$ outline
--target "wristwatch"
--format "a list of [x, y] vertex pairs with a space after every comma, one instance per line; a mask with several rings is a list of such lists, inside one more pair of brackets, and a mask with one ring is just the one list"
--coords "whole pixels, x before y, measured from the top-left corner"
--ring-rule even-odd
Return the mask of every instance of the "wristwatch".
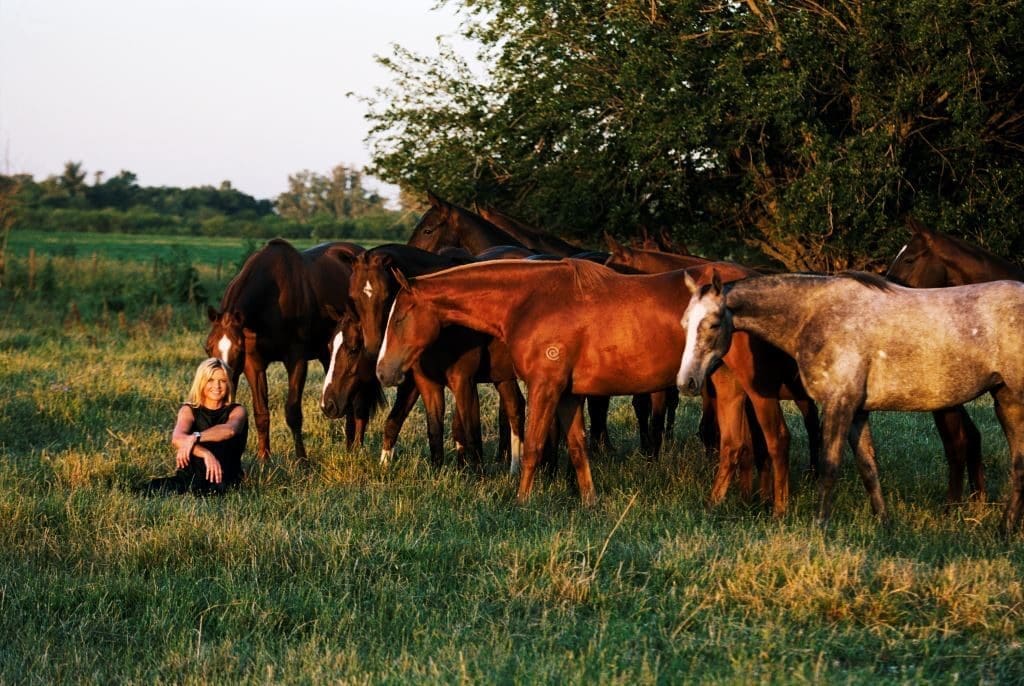
[[193, 436], [196, 442], [200, 442], [201, 432], [197, 431], [193, 433]]

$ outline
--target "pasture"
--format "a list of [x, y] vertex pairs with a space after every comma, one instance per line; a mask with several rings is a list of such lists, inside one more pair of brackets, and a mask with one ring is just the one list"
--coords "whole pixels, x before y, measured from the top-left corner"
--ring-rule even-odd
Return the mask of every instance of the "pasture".
[[[153, 245], [116, 260], [79, 233], [77, 255], [52, 254], [61, 272], [45, 294], [13, 284], [0, 289], [0, 594], [0, 682], [137, 682], [554, 683], [1003, 683], [1024, 681], [1024, 534], [1005, 545], [996, 535], [1008, 475], [1007, 450], [987, 399], [968, 406], [981, 431], [992, 502], [943, 511], [946, 465], [930, 415], [880, 413], [872, 418], [884, 493], [894, 522], [884, 529], [875, 522], [848, 452], [844, 460], [829, 534], [815, 527], [816, 490], [805, 474], [806, 442], [799, 416], [788, 407], [793, 440], [790, 512], [776, 521], [762, 505], [741, 503], [733, 491], [715, 511], [703, 507], [714, 471], [695, 435], [700, 405], [684, 400], [672, 440], [656, 464], [641, 457], [628, 398], [613, 401], [610, 430], [617, 449], [592, 461], [599, 502], [587, 510], [562, 473], [539, 478], [528, 506], [515, 505], [516, 482], [490, 457], [487, 477], [429, 468], [423, 414], [415, 410], [399, 438], [398, 461], [385, 472], [377, 466], [382, 418], [378, 417], [363, 451], [345, 452], [341, 426], [322, 417], [316, 401], [323, 370], [312, 364], [304, 402], [309, 469], [296, 467], [283, 414], [285, 383], [281, 365], [270, 368], [272, 460], [265, 466], [248, 463], [249, 482], [224, 498], [140, 497], [131, 486], [171, 471], [170, 428], [202, 351], [207, 319], [197, 306], [156, 303], [138, 284], [152, 277]], [[214, 304], [234, 271], [215, 268], [244, 254], [237, 240], [216, 256], [196, 248], [189, 258]], [[496, 441], [494, 393], [484, 392], [485, 449], [491, 457]], [[26, 269], [20, 248], [8, 262], [9, 273]], [[121, 305], [111, 308], [107, 283], [119, 285]], [[237, 398], [252, 408], [244, 381]], [[71, 301], [79, 303], [80, 318], [67, 316]]]

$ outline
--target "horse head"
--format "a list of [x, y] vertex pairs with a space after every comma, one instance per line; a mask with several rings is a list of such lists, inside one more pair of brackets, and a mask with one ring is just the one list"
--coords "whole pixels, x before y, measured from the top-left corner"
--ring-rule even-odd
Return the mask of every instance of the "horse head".
[[332, 305], [327, 305], [326, 312], [336, 323], [329, 345], [329, 366], [326, 373], [321, 396], [321, 409], [325, 416], [334, 419], [344, 416], [352, 404], [353, 396], [364, 384], [374, 381], [374, 373], [373, 364], [364, 353], [363, 336], [358, 316], [348, 306], [340, 314]]
[[941, 287], [949, 285], [946, 264], [935, 250], [936, 234], [913, 217], [908, 215], [906, 222], [913, 235], [911, 239], [899, 252], [886, 273], [886, 278], [898, 284], [913, 287]]
[[459, 245], [459, 240], [456, 234], [457, 227], [453, 221], [456, 207], [428, 191], [427, 196], [431, 207], [425, 212], [416, 225], [407, 244], [427, 251], [435, 252], [441, 248]]
[[418, 297], [416, 288], [409, 283], [400, 271], [395, 270], [394, 275], [400, 287], [392, 305], [377, 361], [377, 376], [384, 386], [397, 386], [403, 380], [405, 372], [413, 365], [427, 346], [439, 337], [441, 330], [440, 319], [433, 305]]
[[355, 308], [355, 314], [361, 323], [363, 341], [367, 355], [376, 356], [380, 349], [387, 322], [387, 313], [397, 287], [391, 273], [394, 263], [393, 257], [385, 253], [368, 251], [354, 259], [349, 286], [349, 297]]
[[219, 312], [210, 306], [207, 311], [211, 326], [205, 346], [206, 351], [209, 356], [218, 358], [226, 364], [231, 371], [233, 385], [237, 388], [237, 381], [244, 365], [245, 346], [244, 317], [242, 313], [236, 310]]
[[686, 341], [677, 378], [677, 387], [685, 394], [696, 395], [700, 392], [706, 379], [730, 346], [732, 334], [731, 316], [726, 306], [725, 292], [717, 269], [713, 269], [710, 283], [700, 285], [686, 272], [684, 282], [692, 296], [680, 322], [686, 333]]

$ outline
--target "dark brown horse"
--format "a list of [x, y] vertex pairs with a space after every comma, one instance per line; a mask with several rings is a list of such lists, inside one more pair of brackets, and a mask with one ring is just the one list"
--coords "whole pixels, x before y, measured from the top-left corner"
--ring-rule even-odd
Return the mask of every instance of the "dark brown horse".
[[723, 286], [716, 278], [709, 287], [687, 281], [691, 297], [683, 321], [688, 333], [677, 381], [681, 389], [694, 394], [722, 352], [729, 350], [732, 333], [748, 330], [795, 356], [807, 391], [823, 406], [824, 459], [819, 484], [821, 523], [827, 523], [832, 509], [832, 493], [840, 464], [844, 439], [849, 441], [875, 515], [886, 517], [868, 415], [873, 410], [928, 411], [961, 404], [989, 391], [1010, 449], [1010, 494], [1000, 528], [1008, 535], [1017, 529], [1024, 504], [1024, 343], [1019, 334], [1019, 323], [1024, 320], [1024, 284], [1008, 280], [946, 288], [916, 289], [901, 287], [872, 274], [851, 273], [832, 277], [791, 274], [757, 277]]
[[[442, 332], [435, 344], [426, 349], [412, 369], [411, 377], [402, 384], [385, 428], [382, 463], [391, 457], [401, 427], [417, 397], [422, 397], [427, 410], [428, 432], [432, 461], [439, 466], [443, 456], [444, 387], [450, 388], [455, 398], [456, 412], [453, 427], [461, 462], [466, 449], [471, 459], [478, 460], [482, 452], [476, 384], [484, 382], [493, 383], [500, 397], [499, 459], [508, 455], [513, 471], [517, 471], [521, 455], [524, 417], [524, 402], [506, 346], [500, 341], [463, 327], [453, 326]], [[375, 359], [380, 347], [389, 312], [399, 287], [395, 272], [410, 276], [419, 276], [466, 263], [463, 259], [439, 256], [407, 245], [390, 244], [374, 248], [360, 255], [354, 262], [350, 293], [356, 315], [360, 321], [363, 345], [367, 354]]]
[[[520, 501], [528, 499], [547, 430], [556, 418], [565, 432], [582, 499], [586, 504], [595, 500], [580, 404], [584, 395], [643, 395], [673, 385], [678, 367], [675, 358], [686, 342], [678, 323], [686, 304], [678, 299], [678, 289], [683, 287], [683, 272], [646, 276], [625, 276], [586, 261], [568, 259], [555, 262], [508, 261], [458, 267], [405, 283], [393, 305], [377, 365], [378, 375], [386, 385], [398, 384], [424, 348], [437, 338], [443, 326], [457, 324], [487, 333], [506, 342], [517, 371], [528, 387], [528, 412], [522, 474], [518, 494]], [[773, 500], [776, 514], [783, 514], [788, 502], [788, 434], [778, 401], [759, 392], [760, 379], [755, 372], [752, 378], [738, 379], [751, 399], [772, 460]], [[723, 428], [745, 426], [741, 399], [737, 417], [719, 416]], [[729, 355], [753, 355], [741, 341]], [[740, 369], [725, 362], [732, 372]]]
[[[272, 362], [281, 361], [287, 370], [289, 387], [285, 410], [286, 420], [294, 439], [296, 456], [301, 459], [307, 457], [302, 436], [301, 398], [307, 374], [307, 360], [316, 359], [328, 368], [328, 344], [335, 322], [327, 312], [327, 305], [343, 311], [348, 298], [348, 284], [352, 259], [364, 249], [351, 243], [328, 243], [300, 252], [286, 241], [274, 239], [248, 258], [240, 271], [228, 285], [218, 310], [208, 309], [211, 326], [205, 345], [206, 353], [224, 360], [232, 370], [235, 383], [243, 371], [252, 391], [253, 411], [258, 437], [258, 458], [265, 461], [270, 455], [269, 427], [270, 423], [266, 369]], [[346, 416], [346, 441], [349, 448], [355, 442], [361, 443], [370, 414], [380, 400], [380, 387], [370, 383], [358, 393]]]
[[[888, 279], [899, 284], [916, 288], [938, 288], [1001, 280], [1024, 281], [1024, 270], [1017, 266], [979, 247], [955, 237], [930, 230], [912, 217], [907, 217], [907, 224], [912, 233], [911, 241], [901, 249], [886, 273]], [[982, 500], [986, 498], [986, 486], [981, 451], [981, 434], [962, 405], [933, 411], [933, 417], [942, 441], [949, 468], [947, 492], [947, 503], [962, 502], [965, 467], [972, 497]]]
[[570, 257], [586, 251], [586, 249], [563, 240], [553, 235], [530, 226], [511, 216], [493, 208], [478, 208], [478, 213], [481, 217], [500, 228], [528, 247], [543, 253], [565, 257]]

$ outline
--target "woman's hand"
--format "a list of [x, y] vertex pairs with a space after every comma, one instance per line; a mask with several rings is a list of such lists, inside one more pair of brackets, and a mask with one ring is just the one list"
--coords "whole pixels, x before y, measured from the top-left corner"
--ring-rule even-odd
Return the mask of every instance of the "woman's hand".
[[211, 453], [205, 457], [206, 473], [206, 480], [212, 483], [219, 484], [222, 482], [222, 468], [220, 462]]
[[188, 467], [194, 447], [197, 441], [197, 440], [193, 435], [190, 440], [185, 441], [177, 450], [176, 457], [176, 466], [180, 469], [184, 469]]

